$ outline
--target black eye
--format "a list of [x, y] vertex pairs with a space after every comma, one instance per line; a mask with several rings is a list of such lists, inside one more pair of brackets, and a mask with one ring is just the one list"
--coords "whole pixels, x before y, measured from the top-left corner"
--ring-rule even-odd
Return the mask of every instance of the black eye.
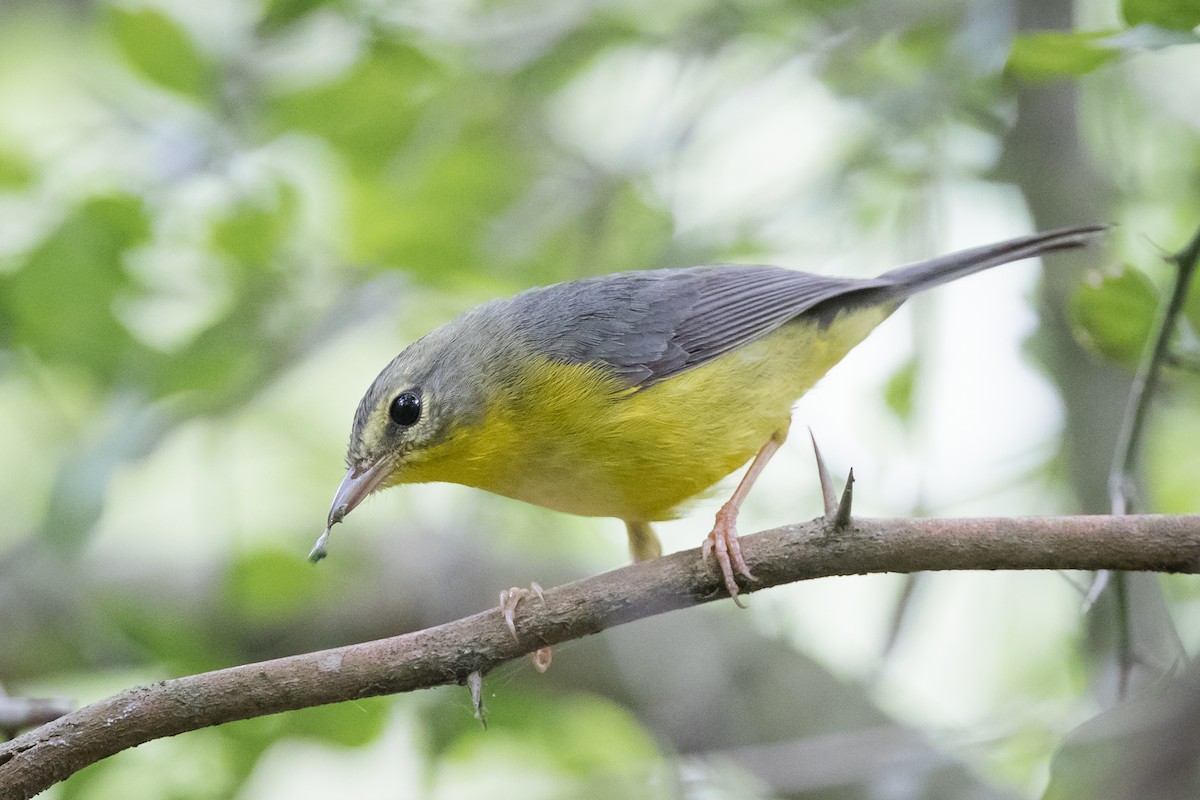
[[419, 420], [421, 413], [421, 399], [417, 393], [410, 391], [405, 391], [396, 396], [392, 401], [389, 407], [389, 417], [398, 425], [406, 427], [413, 425]]

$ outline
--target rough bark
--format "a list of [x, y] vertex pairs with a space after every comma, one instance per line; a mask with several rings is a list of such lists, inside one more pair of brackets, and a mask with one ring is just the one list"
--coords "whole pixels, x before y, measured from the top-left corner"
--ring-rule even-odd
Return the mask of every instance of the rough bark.
[[[148, 741], [227, 722], [323, 704], [466, 681], [470, 673], [485, 673], [505, 662], [542, 647], [586, 636], [626, 622], [723, 598], [718, 577], [693, 549], [545, 591], [545, 601], [529, 600], [519, 608], [516, 639], [509, 633], [497, 608], [402, 636], [189, 676], [129, 690], [86, 707], [0, 746], [0, 800], [27, 798], [96, 761]], [[823, 519], [743, 537], [743, 549], [757, 580], [744, 588], [748, 592], [805, 579], [834, 575], [945, 570], [1106, 569], [1178, 572], [1200, 572], [1200, 516], [1081, 517], [930, 520], [855, 519], [842, 531]]]

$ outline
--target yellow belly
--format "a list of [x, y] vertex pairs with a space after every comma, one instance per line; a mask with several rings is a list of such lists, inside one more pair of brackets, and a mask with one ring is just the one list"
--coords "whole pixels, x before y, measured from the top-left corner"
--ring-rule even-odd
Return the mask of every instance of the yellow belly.
[[630, 391], [595, 367], [533, 360], [517, 385], [518, 391], [495, 402], [482, 426], [460, 431], [406, 470], [405, 482], [448, 481], [468, 485], [557, 510], [585, 516], [610, 516], [633, 521], [670, 519], [683, 502], [698, 495], [748, 461], [774, 433], [786, 433], [793, 403], [891, 312], [891, 308], [874, 308], [841, 315], [826, 329], [801, 318], [759, 340], [641, 391]]

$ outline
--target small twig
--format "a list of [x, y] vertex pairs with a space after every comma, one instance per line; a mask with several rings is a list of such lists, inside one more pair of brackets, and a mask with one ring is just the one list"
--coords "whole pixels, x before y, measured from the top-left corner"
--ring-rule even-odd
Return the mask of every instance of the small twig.
[[[1136, 489], [1134, 470], [1151, 403], [1163, 365], [1169, 360], [1171, 339], [1176, 329], [1200, 255], [1200, 228], [1182, 250], [1164, 258], [1178, 267], [1168, 303], [1161, 305], [1156, 325], [1157, 334], [1147, 345], [1133, 381], [1119, 432], [1108, 480], [1112, 515], [1121, 515], [1133, 512]], [[1132, 622], [1124, 577], [1116, 574], [1118, 628], [1119, 696], [1124, 697], [1136, 656], [1133, 650]], [[1102, 570], [1097, 573], [1085, 598], [1084, 609], [1090, 609], [1110, 583], [1110, 571]]]
[[1109, 584], [1111, 576], [1109, 570], [1100, 570], [1094, 576], [1090, 586], [1085, 590], [1081, 610], [1084, 613], [1088, 613], [1104, 592]]
[[1134, 651], [1132, 627], [1133, 623], [1130, 603], [1128, 582], [1123, 574], [1116, 574], [1114, 584], [1114, 591], [1116, 603], [1116, 615], [1118, 622], [1117, 636], [1118, 676], [1117, 697], [1123, 699], [1127, 697], [1133, 670], [1137, 658]]
[[921, 579], [921, 573], [914, 573], [904, 576], [904, 582], [894, 607], [889, 623], [885, 640], [880, 652], [878, 673], [893, 652], [899, 642], [918, 584]]
[[1124, 514], [1132, 511], [1134, 488], [1134, 466], [1150, 405], [1163, 364], [1168, 355], [1171, 338], [1188, 294], [1189, 286], [1200, 257], [1200, 228], [1189, 243], [1180, 251], [1166, 259], [1178, 267], [1169, 301], [1160, 309], [1157, 327], [1157, 335], [1144, 354], [1133, 382], [1119, 433], [1109, 480], [1111, 510], [1113, 514]]

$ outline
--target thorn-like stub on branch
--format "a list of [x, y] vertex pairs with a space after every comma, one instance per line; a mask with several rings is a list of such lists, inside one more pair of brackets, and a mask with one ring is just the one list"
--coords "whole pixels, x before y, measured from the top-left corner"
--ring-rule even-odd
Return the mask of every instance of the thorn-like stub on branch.
[[485, 730], [487, 729], [487, 717], [482, 698], [483, 676], [480, 671], [474, 671], [469, 674], [466, 681], [468, 687], [471, 695], [471, 699], [474, 710], [474, 716], [480, 723]]
[[1111, 575], [1111, 571], [1107, 570], [1098, 570], [1094, 575], [1092, 582], [1086, 593], [1082, 604], [1081, 613], [1085, 613], [1089, 612], [1106, 588], [1109, 582]]
[[849, 472], [846, 484], [839, 504], [833, 519], [833, 525], [835, 530], [844, 530], [849, 526], [851, 519], [851, 512], [853, 492], [854, 476], [852, 467]]
[[809, 428], [810, 438], [812, 442], [824, 504], [824, 512], [827, 519], [831, 519], [836, 515], [837, 504], [830, 474], [818, 446], [811, 428]]

